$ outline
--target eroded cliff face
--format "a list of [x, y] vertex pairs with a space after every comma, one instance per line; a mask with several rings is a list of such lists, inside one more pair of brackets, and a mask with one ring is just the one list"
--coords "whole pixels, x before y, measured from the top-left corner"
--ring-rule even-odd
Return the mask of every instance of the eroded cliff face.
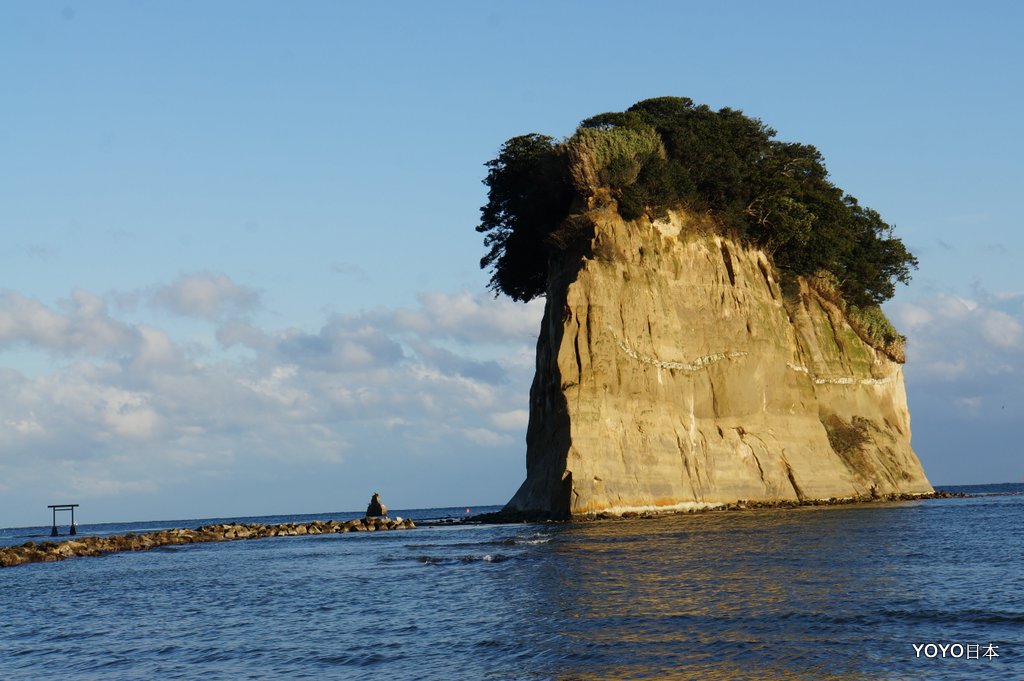
[[538, 349], [527, 439], [527, 478], [506, 510], [560, 517], [590, 513], [708, 505], [742, 500], [803, 500], [891, 493], [928, 493], [931, 487], [910, 444], [910, 424], [901, 365], [864, 342], [848, 324], [842, 311], [802, 281], [785, 295], [767, 255], [717, 235], [692, 216], [677, 214], [653, 225], [644, 221], [626, 223], [612, 211], [591, 213], [595, 226], [590, 256], [553, 264]]

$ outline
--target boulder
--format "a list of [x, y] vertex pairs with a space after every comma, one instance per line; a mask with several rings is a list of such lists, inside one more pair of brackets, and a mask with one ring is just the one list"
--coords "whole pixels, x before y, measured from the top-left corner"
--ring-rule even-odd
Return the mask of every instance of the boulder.
[[372, 517], [387, 516], [387, 507], [381, 503], [379, 493], [374, 493], [367, 508], [366, 515], [368, 517]]

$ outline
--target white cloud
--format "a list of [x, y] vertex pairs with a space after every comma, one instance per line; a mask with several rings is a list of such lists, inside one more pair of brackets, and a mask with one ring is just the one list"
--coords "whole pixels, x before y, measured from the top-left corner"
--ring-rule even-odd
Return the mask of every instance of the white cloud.
[[181, 276], [171, 284], [157, 288], [152, 294], [151, 299], [154, 304], [167, 309], [179, 315], [216, 320], [229, 313], [243, 313], [259, 308], [260, 296], [256, 290], [236, 283], [227, 275], [203, 272]]
[[274, 358], [278, 361], [326, 371], [365, 370], [390, 366], [406, 361], [419, 363], [449, 375], [457, 375], [493, 384], [505, 381], [508, 367], [532, 369], [534, 347], [543, 309], [543, 301], [534, 301], [525, 305], [462, 292], [457, 294], [425, 293], [418, 297], [420, 305], [414, 308], [380, 309], [360, 314], [332, 315], [316, 334], [294, 329], [264, 331], [246, 322], [230, 319], [217, 328], [217, 340], [226, 347], [242, 346]]
[[29, 414], [27, 418], [19, 420], [9, 420], [5, 422], [5, 426], [14, 432], [20, 435], [25, 435], [38, 434], [43, 432], [43, 428], [35, 419], [34, 414]]
[[1024, 336], [1024, 329], [1019, 322], [1006, 313], [997, 310], [993, 311], [986, 311], [980, 320], [980, 325], [984, 338], [990, 343], [998, 347], [1008, 349], [1020, 349], [1021, 341]]
[[911, 332], [932, 322], [934, 318], [933, 313], [923, 306], [908, 303], [899, 306], [897, 312], [899, 316], [899, 327], [906, 333]]
[[946, 381], [951, 381], [967, 374], [969, 369], [967, 363], [962, 359], [947, 360], [939, 359], [921, 362], [918, 365], [924, 368], [926, 374], [933, 378]]
[[463, 342], [484, 343], [504, 343], [517, 344], [528, 341], [535, 341], [545, 301], [539, 299], [523, 304], [504, 299], [494, 299], [485, 295], [475, 295], [465, 292], [454, 294], [431, 292], [418, 295], [420, 308], [379, 312], [368, 316], [392, 328], [415, 333], [423, 337], [434, 338], [452, 338]]
[[71, 477], [70, 482], [76, 498], [87, 499], [130, 493], [147, 493], [156, 492], [159, 488], [154, 480], [121, 480], [110, 478], [95, 477], [75, 475]]
[[529, 419], [529, 411], [525, 409], [517, 409], [509, 411], [495, 413], [491, 415], [490, 420], [496, 427], [502, 430], [521, 430], [525, 432]]
[[979, 307], [976, 301], [953, 295], [941, 295], [931, 301], [934, 311], [941, 317], [951, 319], [963, 319]]
[[972, 397], [963, 397], [955, 399], [954, 403], [957, 407], [961, 407], [971, 411], [971, 412], [975, 412], [982, 406], [983, 398], [976, 396]]
[[1024, 385], [1018, 377], [1024, 372], [1024, 313], [1015, 294], [994, 294], [976, 289], [970, 297], [943, 295], [919, 299], [909, 303], [893, 303], [888, 308], [894, 321], [908, 336], [906, 374], [908, 399], [910, 403], [914, 430], [913, 442], [933, 480], [940, 482], [982, 480], [980, 470], [1004, 469], [1004, 474], [989, 472], [988, 475], [1005, 475], [1005, 464], [997, 464], [1000, 457], [1013, 456], [1007, 452], [1007, 445], [1024, 415]]
[[316, 334], [309, 334], [294, 330], [275, 335], [275, 352], [284, 360], [311, 368], [339, 371], [367, 369], [395, 364], [404, 358], [404, 352], [400, 344], [388, 335], [386, 331], [363, 324], [357, 326], [349, 324], [343, 319], [335, 318]]
[[140, 325], [137, 329], [139, 340], [134, 360], [139, 368], [172, 367], [181, 360], [180, 351], [165, 331], [146, 325]]
[[[354, 459], [365, 462], [347, 471], [369, 471], [364, 458], [387, 454], [387, 468], [399, 469], [420, 457], [442, 461], [460, 452], [503, 451], [520, 465], [533, 351], [542, 306], [524, 306], [467, 294], [424, 294], [416, 307], [329, 317], [318, 330], [267, 329], [239, 320], [223, 320], [215, 330], [221, 348], [185, 346], [166, 330], [150, 324], [130, 324], [113, 318], [103, 297], [76, 290], [67, 302], [51, 307], [13, 291], [0, 294], [0, 348], [16, 346], [74, 359], [31, 374], [0, 366], [0, 478], [23, 494], [55, 495], [54, 484], [69, 495], [169, 494], [207, 478], [234, 480], [304, 466], [317, 470], [320, 477]], [[166, 298], [212, 321], [232, 306], [200, 286], [197, 297]], [[181, 280], [161, 291], [182, 291]], [[248, 352], [222, 352], [240, 346]]]
[[0, 295], [0, 347], [22, 345], [41, 348], [51, 352], [65, 354], [84, 353], [100, 355], [126, 350], [139, 342], [138, 334], [131, 326], [119, 322], [110, 317], [104, 300], [95, 294], [75, 289], [69, 299], [60, 303], [63, 311], [53, 310], [37, 300], [28, 298], [14, 291], [3, 291]]
[[1024, 312], [1017, 304], [1017, 296], [1010, 294], [990, 294], [977, 290], [972, 298], [944, 294], [907, 303], [893, 303], [888, 308], [894, 322], [908, 337], [908, 373], [930, 381], [949, 382], [980, 379], [986, 376], [1004, 375], [1024, 368]]
[[273, 344], [273, 339], [265, 332], [246, 322], [235, 320], [229, 320], [217, 328], [216, 335], [218, 342], [225, 347], [230, 347], [238, 345], [245, 346], [258, 351], [264, 351]]
[[498, 433], [486, 428], [479, 427], [475, 428], [467, 428], [462, 430], [463, 435], [472, 442], [483, 447], [494, 447], [512, 443], [514, 441], [507, 435]]

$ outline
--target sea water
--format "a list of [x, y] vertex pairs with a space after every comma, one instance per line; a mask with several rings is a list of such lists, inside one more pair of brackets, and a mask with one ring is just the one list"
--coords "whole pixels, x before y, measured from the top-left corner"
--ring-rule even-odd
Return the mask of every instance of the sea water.
[[[719, 679], [739, 680], [770, 679], [1024, 679], [1024, 485], [952, 488], [995, 496], [847, 506], [729, 512], [558, 524], [478, 525], [455, 522], [466, 509], [422, 510], [410, 515], [436, 521], [412, 531], [336, 534], [188, 545], [0, 569], [0, 679]], [[220, 519], [79, 528], [81, 535], [195, 526]], [[41, 528], [0, 531], [3, 544], [20, 543]], [[258, 523], [307, 519], [301, 516], [242, 519]], [[316, 517], [344, 519], [357, 514], [322, 514]]]

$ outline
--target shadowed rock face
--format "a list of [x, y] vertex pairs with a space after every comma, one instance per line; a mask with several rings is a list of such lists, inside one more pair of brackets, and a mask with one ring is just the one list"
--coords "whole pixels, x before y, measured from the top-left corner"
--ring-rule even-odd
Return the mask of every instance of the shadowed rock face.
[[380, 499], [380, 495], [378, 493], [374, 493], [368, 506], [366, 513], [366, 517], [372, 517], [387, 516], [387, 507], [383, 505]]
[[802, 282], [784, 297], [777, 273], [765, 253], [716, 235], [695, 217], [676, 213], [663, 223], [625, 222], [613, 212], [594, 212], [595, 232], [588, 257], [551, 263], [546, 309], [539, 338], [527, 440], [527, 478], [505, 509], [509, 512], [553, 517], [674, 507], [682, 509], [746, 500], [791, 501], [933, 491], [910, 444], [910, 424], [901, 365], [861, 340], [839, 309]]

